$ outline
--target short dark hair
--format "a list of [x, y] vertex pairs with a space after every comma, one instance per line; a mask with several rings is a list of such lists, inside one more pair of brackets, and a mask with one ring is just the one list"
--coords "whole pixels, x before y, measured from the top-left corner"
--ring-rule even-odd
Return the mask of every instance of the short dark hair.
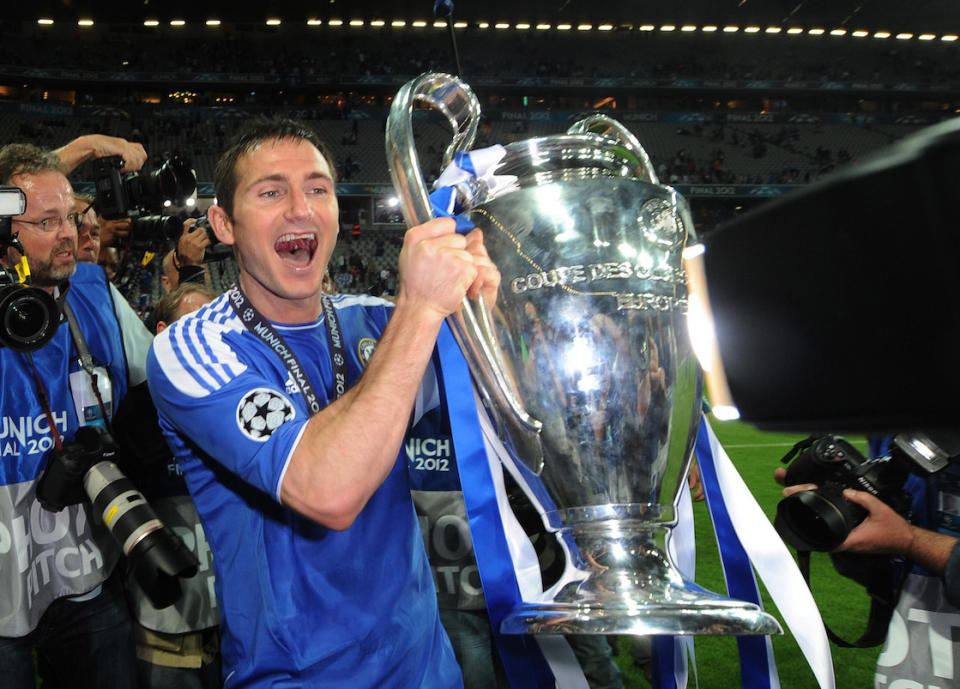
[[195, 282], [184, 282], [166, 294], [157, 301], [146, 323], [152, 334], [156, 332], [157, 324], [161, 321], [170, 324], [175, 320], [174, 316], [182, 301], [190, 294], [197, 293], [207, 297], [212, 301], [217, 297], [216, 293], [204, 284]]
[[32, 144], [16, 143], [4, 146], [0, 151], [0, 183], [9, 185], [14, 176], [25, 174], [38, 174], [46, 172], [57, 172], [66, 175], [67, 171], [62, 161], [54, 152]]
[[236, 168], [241, 156], [252, 151], [265, 142], [272, 140], [295, 139], [304, 140], [312, 144], [325, 158], [335, 182], [336, 172], [333, 157], [326, 143], [306, 124], [293, 119], [269, 117], [261, 115], [247, 121], [233, 137], [226, 151], [221, 155], [215, 170], [215, 191], [218, 205], [232, 218], [234, 199], [238, 182]]

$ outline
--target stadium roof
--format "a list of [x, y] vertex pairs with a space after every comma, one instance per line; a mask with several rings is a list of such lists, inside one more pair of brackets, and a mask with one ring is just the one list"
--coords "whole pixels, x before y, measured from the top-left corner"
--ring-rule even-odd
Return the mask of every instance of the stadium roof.
[[[955, 31], [960, 29], [960, 4], [955, 0], [742, 0], [685, 0], [676, 2], [633, 0], [523, 0], [455, 0], [454, 18], [462, 21], [606, 22], [618, 25], [635, 25], [646, 22], [782, 25], [822, 25], [826, 28]], [[74, 20], [88, 15], [99, 22], [140, 22], [149, 17], [165, 20], [176, 18], [200, 21], [215, 16], [225, 22], [261, 22], [272, 16], [296, 23], [312, 17], [324, 18], [359, 19], [387, 18], [432, 19], [433, 0], [323, 0], [316, 2], [239, 3], [234, 0], [148, 0], [119, 3], [96, 0], [41, 1], [32, 3], [7, 3], [2, 14], [5, 19], [31, 19], [46, 15], [58, 20]]]

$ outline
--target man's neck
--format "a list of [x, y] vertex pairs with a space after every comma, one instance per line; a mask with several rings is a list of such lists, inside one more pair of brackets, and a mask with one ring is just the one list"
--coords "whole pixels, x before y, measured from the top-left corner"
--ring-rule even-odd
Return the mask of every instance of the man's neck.
[[290, 324], [297, 324], [310, 323], [318, 319], [322, 311], [322, 292], [318, 289], [314, 294], [302, 299], [294, 299], [281, 297], [269, 291], [256, 281], [241, 273], [238, 282], [244, 294], [262, 316], [275, 323]]

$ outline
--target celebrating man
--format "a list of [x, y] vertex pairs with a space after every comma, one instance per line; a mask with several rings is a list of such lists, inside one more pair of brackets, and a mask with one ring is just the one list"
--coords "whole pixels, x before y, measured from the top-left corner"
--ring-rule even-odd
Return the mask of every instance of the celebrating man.
[[399, 259], [400, 287], [395, 306], [367, 296], [324, 295], [320, 287], [340, 226], [332, 165], [315, 133], [291, 120], [257, 120], [241, 131], [216, 167], [217, 204], [207, 214], [219, 240], [234, 247], [239, 270], [238, 284], [218, 300], [171, 326], [156, 339], [148, 365], [149, 381], [171, 446], [180, 461], [212, 546], [223, 625], [224, 672], [228, 686], [367, 687], [460, 687], [461, 677], [438, 617], [434, 589], [410, 495], [401, 445], [411, 419], [435, 402], [435, 378], [429, 364], [443, 319], [458, 308], [465, 294], [495, 289], [499, 276], [483, 252], [481, 235], [456, 235], [452, 219], [435, 220], [408, 230]]

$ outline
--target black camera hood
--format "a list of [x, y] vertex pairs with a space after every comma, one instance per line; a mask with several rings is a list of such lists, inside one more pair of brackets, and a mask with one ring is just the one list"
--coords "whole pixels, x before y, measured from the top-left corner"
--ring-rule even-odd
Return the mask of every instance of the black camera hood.
[[957, 234], [960, 227], [960, 118], [926, 129], [858, 164], [744, 215], [704, 237], [704, 262], [720, 353], [733, 399], [743, 419], [761, 428], [803, 431], [890, 431], [958, 427], [954, 392], [960, 388], [960, 371], [955, 354], [960, 337], [960, 245]]

